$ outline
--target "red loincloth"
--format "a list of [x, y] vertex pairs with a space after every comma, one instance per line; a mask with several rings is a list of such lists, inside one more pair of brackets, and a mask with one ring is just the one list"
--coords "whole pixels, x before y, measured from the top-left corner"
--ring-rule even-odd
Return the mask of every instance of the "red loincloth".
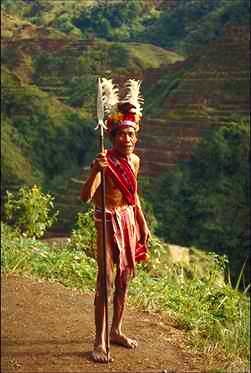
[[[117, 263], [119, 272], [119, 281], [121, 285], [126, 283], [129, 277], [134, 276], [135, 272], [135, 252], [137, 240], [137, 234], [136, 227], [134, 210], [133, 206], [128, 206], [121, 211], [120, 209], [106, 210], [106, 219], [107, 225], [111, 223], [112, 227], [114, 246], [112, 250], [118, 249], [119, 254], [117, 259]], [[94, 216], [96, 222], [102, 222], [102, 210], [96, 207]]]
[[[107, 158], [109, 166], [106, 171], [109, 176], [114, 180], [126, 199], [129, 205], [135, 206], [136, 201], [137, 185], [137, 181], [134, 173], [127, 159], [120, 156], [116, 150], [112, 149], [107, 151]], [[140, 237], [138, 224], [136, 220], [137, 237], [135, 253], [134, 256], [135, 260], [133, 261], [139, 262], [147, 260], [149, 256], [148, 251], [146, 246], [138, 241]]]

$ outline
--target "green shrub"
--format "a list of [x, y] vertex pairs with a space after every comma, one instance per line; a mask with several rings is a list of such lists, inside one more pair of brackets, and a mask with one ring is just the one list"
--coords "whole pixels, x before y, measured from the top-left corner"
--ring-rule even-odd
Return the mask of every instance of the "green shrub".
[[77, 218], [76, 228], [72, 232], [70, 244], [74, 249], [80, 250], [85, 252], [87, 256], [95, 258], [96, 240], [96, 235], [95, 224], [93, 218], [93, 210], [91, 207], [87, 212], [83, 213], [83, 212], [78, 213]]
[[5, 217], [8, 223], [12, 223], [14, 227], [29, 237], [42, 237], [47, 229], [55, 222], [59, 211], [53, 212], [54, 204], [53, 202], [54, 198], [49, 194], [44, 194], [37, 185], [35, 185], [31, 188], [26, 186], [22, 187], [16, 192], [13, 193], [8, 191], [4, 207]]

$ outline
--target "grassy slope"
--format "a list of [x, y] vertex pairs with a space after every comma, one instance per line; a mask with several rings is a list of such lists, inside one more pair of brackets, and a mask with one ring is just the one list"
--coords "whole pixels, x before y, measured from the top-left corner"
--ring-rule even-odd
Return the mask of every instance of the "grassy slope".
[[181, 61], [185, 58], [172, 51], [169, 51], [151, 44], [130, 43], [126, 43], [125, 47], [128, 51], [133, 60], [137, 60], [139, 65], [144, 69], [153, 68], [158, 68], [162, 65], [165, 65], [174, 63], [177, 61]]
[[[46, 176], [46, 170], [45, 159], [49, 160], [48, 154], [43, 155], [43, 148], [48, 150], [46, 145], [56, 146], [57, 142], [57, 135], [66, 136], [68, 131], [70, 132], [72, 123], [71, 121], [75, 114], [75, 121], [81, 123], [86, 119], [85, 113], [79, 113], [75, 110], [61, 103], [55, 98], [40, 90], [38, 87], [24, 83], [19, 77], [4, 67], [1, 75], [2, 81], [3, 91], [2, 110], [4, 122], [3, 131], [3, 138], [5, 142], [10, 142], [8, 152], [3, 152], [3, 159], [7, 169], [9, 168], [15, 171], [24, 173], [21, 178], [23, 182], [27, 173], [27, 168], [15, 167], [11, 163], [13, 159], [8, 156], [12, 151], [23, 154], [22, 159], [32, 164], [34, 176], [40, 174], [44, 177]], [[61, 144], [61, 151], [63, 151], [63, 147], [68, 144]], [[51, 159], [50, 162], [55, 165], [55, 159]], [[67, 165], [67, 152], [64, 160]], [[11, 142], [15, 148], [11, 150]], [[29, 183], [29, 179], [25, 181]], [[8, 173], [6, 176], [8, 180]]]
[[38, 180], [33, 176], [32, 167], [32, 162], [26, 157], [24, 155], [20, 147], [16, 144], [16, 140], [18, 135], [17, 132], [10, 121], [7, 119], [3, 119], [2, 127], [1, 144], [1, 152], [3, 156], [1, 163], [2, 183], [5, 189], [13, 189], [17, 184], [26, 183], [28, 179], [32, 184]]

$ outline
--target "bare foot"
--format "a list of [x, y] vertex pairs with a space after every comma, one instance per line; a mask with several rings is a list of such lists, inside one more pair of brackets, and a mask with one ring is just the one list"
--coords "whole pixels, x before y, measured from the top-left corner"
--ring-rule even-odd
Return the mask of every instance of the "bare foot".
[[106, 350], [100, 345], [98, 346], [94, 346], [94, 349], [92, 353], [92, 357], [95, 362], [103, 363], [112, 362], [113, 360], [109, 354], [107, 358], [107, 355]]
[[135, 349], [137, 346], [138, 345], [136, 340], [129, 338], [122, 334], [111, 334], [110, 337], [110, 342], [111, 344], [115, 344], [131, 349]]

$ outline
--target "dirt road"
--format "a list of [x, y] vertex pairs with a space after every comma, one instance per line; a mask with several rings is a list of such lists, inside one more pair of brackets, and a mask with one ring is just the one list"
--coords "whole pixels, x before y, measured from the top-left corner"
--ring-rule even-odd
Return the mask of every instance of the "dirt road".
[[125, 317], [124, 328], [126, 333], [137, 338], [139, 347], [134, 351], [117, 346], [111, 346], [111, 353], [114, 359], [114, 363], [104, 364], [98, 364], [93, 362], [90, 355], [94, 336], [93, 309], [93, 294], [83, 294], [76, 290], [68, 289], [57, 283], [51, 283], [12, 275], [2, 276], [2, 364], [2, 373], [72, 373], [125, 372], [204, 372], [207, 364], [200, 355], [192, 354], [185, 345], [185, 333], [162, 321], [161, 316], [136, 311], [131, 308], [127, 309]]

